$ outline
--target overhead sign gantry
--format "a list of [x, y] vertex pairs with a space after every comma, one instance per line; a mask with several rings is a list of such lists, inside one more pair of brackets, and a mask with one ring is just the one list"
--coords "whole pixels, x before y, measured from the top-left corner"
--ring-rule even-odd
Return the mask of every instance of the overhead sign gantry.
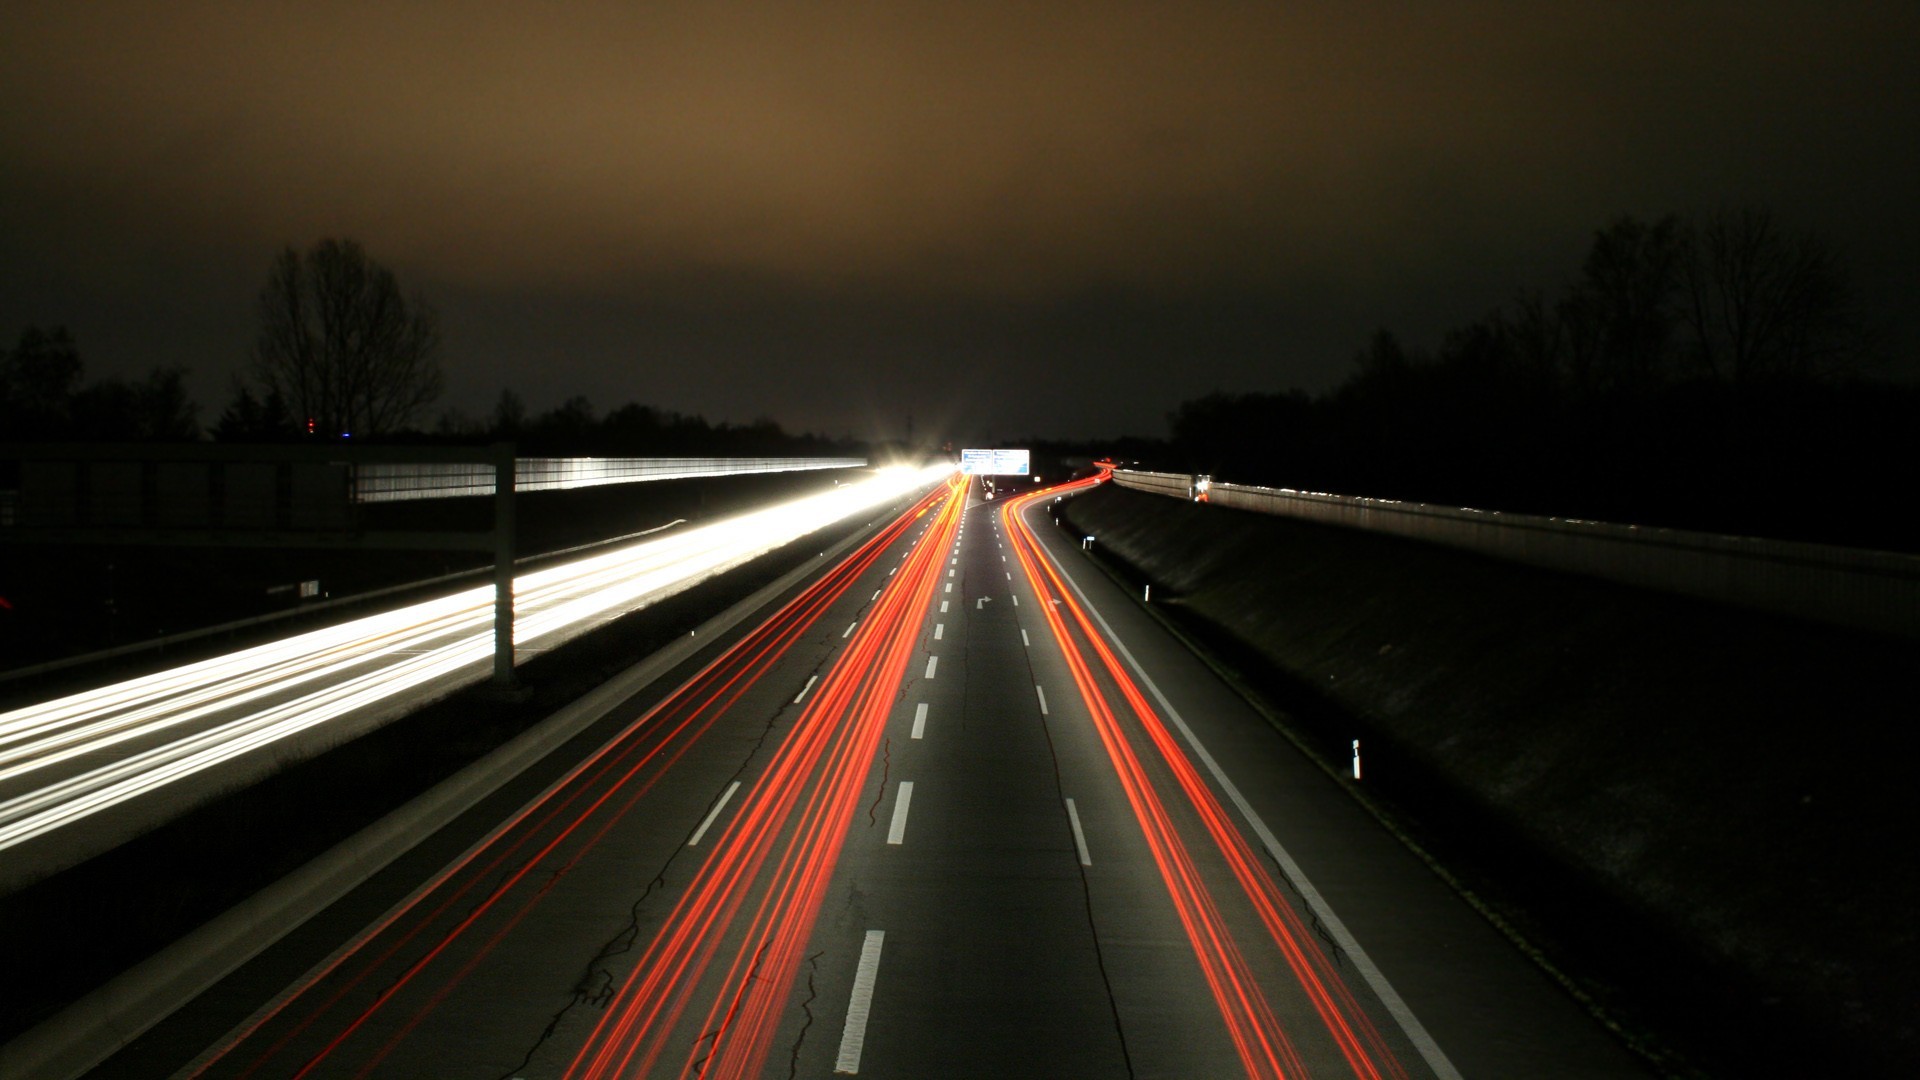
[[1030, 458], [1028, 449], [962, 449], [961, 454], [961, 471], [968, 475], [1012, 475], [1025, 476], [1030, 473]]

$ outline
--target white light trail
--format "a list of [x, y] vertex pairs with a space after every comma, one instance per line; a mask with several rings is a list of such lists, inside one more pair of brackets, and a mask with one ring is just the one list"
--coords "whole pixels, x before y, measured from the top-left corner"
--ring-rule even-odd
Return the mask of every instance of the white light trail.
[[[436, 684], [416, 704], [486, 678], [490, 671], [493, 589], [488, 585], [36, 705], [0, 713], [0, 851], [363, 709], [396, 708], [396, 697]], [[645, 541], [515, 578], [515, 648], [552, 648], [611, 619], [675, 593], [804, 535], [942, 480], [950, 467], [881, 469], [870, 479], [672, 535]]]

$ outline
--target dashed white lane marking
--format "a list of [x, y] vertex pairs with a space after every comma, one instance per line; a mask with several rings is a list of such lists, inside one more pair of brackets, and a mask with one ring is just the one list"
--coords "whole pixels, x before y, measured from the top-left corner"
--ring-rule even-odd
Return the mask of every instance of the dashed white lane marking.
[[946, 613], [948, 610], [949, 601], [945, 600], [942, 600], [940, 609], [941, 613]]
[[887, 841], [889, 845], [902, 845], [914, 786], [913, 781], [901, 781], [898, 786], [895, 804], [890, 824]]
[[935, 640], [939, 640], [943, 638], [944, 628], [944, 623], [936, 623], [934, 635], [933, 634]]
[[890, 568], [889, 572], [889, 576], [893, 576], [896, 571], [897, 571], [897, 567], [893, 568]]
[[1018, 606], [1019, 601], [1017, 595], [1013, 595], [1011, 598], [1014, 605]]
[[957, 566], [957, 556], [951, 559], [951, 564]]
[[1040, 709], [1043, 716], [1049, 714], [1046, 698], [1043, 687], [1036, 683], [1035, 688], [1038, 697]]
[[1010, 581], [1011, 579], [1011, 575], [1010, 571], [1006, 573], [1006, 579]]
[[910, 737], [917, 740], [923, 738], [929, 707], [926, 703], [919, 703], [916, 707], [915, 717]]
[[848, 628], [842, 634], [843, 639], [848, 638], [857, 626], [857, 620], [849, 624]]
[[956, 573], [956, 570], [950, 568], [949, 573], [949, 578], [954, 577]]
[[882, 590], [876, 589], [869, 601], [877, 600], [880, 595]]
[[930, 656], [925, 670], [924, 678], [931, 680], [934, 678], [937, 666], [938, 656]]
[[799, 704], [810, 689], [818, 680], [818, 674], [810, 676], [806, 684], [796, 696], [793, 703]]
[[951, 593], [954, 584], [950, 582], [945, 585], [945, 591]]
[[1023, 645], [1030, 648], [1031, 645], [1027, 630], [1023, 627], [1020, 632], [1022, 637]]
[[697, 845], [740, 786], [740, 780], [732, 782], [688, 841], [688, 847]]
[[1066, 798], [1065, 803], [1080, 863], [1084, 866], [1091, 866], [1092, 862], [1073, 798]]
[[1291, 881], [1332, 936], [1336, 945], [1353, 960], [1356, 968], [1439, 1080], [1462, 1080], [1461, 1074], [1409, 1007], [1264, 822], [1129, 649], [1091, 602], [1073, 577], [1049, 551], [1046, 556], [1059, 569], [1115, 649], [1123, 657], [1199, 759], [1252, 828], [1266, 850]]
[[836, 1064], [836, 1073], [853, 1075], [858, 1072], [884, 938], [884, 930], [867, 930], [857, 967]]
[[1003, 562], [1006, 562], [1007, 560], [1006, 556], [1002, 555], [1001, 557]]

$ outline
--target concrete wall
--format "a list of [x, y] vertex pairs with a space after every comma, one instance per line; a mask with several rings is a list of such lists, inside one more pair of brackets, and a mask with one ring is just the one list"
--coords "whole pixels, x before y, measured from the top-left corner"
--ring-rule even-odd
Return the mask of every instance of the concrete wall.
[[[1536, 566], [1878, 632], [1920, 637], [1920, 556], [1666, 529], [1515, 514], [1214, 482], [1206, 493], [1211, 504], [1415, 539]], [[1184, 474], [1115, 470], [1114, 480], [1125, 488], [1190, 499], [1195, 479]]]

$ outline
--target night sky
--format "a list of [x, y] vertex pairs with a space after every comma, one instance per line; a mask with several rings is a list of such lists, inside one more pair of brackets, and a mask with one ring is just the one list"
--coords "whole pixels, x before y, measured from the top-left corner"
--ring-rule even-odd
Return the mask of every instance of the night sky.
[[906, 419], [968, 438], [1162, 434], [1164, 413], [1185, 396], [1332, 385], [1376, 326], [1419, 346], [1534, 286], [1556, 291], [1573, 273], [1591, 232], [1614, 217], [1761, 204], [1840, 249], [1899, 375], [1920, 351], [1920, 6], [1908, 3], [1184, 3], [835, 5], [402, 3], [6, 3], [0, 9], [0, 338], [33, 324], [71, 327], [92, 376], [184, 364], [210, 424], [252, 342], [254, 297], [279, 246], [354, 237], [442, 312], [449, 407], [483, 415], [505, 385], [540, 410], [580, 393], [605, 410], [630, 399], [737, 423], [768, 414], [792, 430], [897, 435]]

